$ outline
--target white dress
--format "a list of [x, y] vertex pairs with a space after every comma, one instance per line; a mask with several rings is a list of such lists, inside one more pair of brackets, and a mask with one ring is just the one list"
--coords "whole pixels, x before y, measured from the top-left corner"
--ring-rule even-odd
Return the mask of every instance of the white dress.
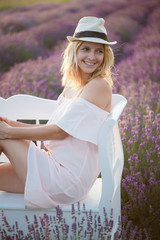
[[63, 140], [57, 140], [45, 141], [45, 146], [48, 151], [38, 149], [32, 141], [30, 144], [28, 154], [28, 168], [25, 189], [25, 202], [26, 208], [52, 208], [58, 205], [61, 206], [75, 203], [83, 199], [89, 191], [94, 183], [100, 172], [98, 149], [98, 137], [99, 131], [104, 121], [108, 117], [109, 113], [103, 110], [95, 105], [80, 97], [77, 97], [72, 99], [68, 99], [60, 95], [57, 101], [57, 108], [53, 113], [47, 124], [55, 124], [69, 134], [69, 136]]

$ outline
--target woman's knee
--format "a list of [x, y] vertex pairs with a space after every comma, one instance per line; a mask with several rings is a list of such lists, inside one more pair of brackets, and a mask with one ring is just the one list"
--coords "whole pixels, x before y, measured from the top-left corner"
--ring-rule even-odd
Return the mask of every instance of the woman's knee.
[[5, 140], [0, 140], [0, 155], [3, 151], [3, 141]]
[[30, 140], [25, 140], [21, 139], [23, 140], [11, 139], [3, 139], [5, 140], [0, 140], [0, 149], [4, 149], [5, 147], [6, 146], [11, 143], [14, 142], [22, 142], [28, 145], [30, 144]]
[[14, 140], [8, 139], [10, 140], [4, 140], [4, 142], [0, 144], [2, 144], [3, 152], [7, 157], [15, 170], [17, 175], [23, 183], [25, 183], [27, 172], [27, 164], [28, 152], [30, 141], [22, 140]]
[[14, 158], [14, 156], [20, 157], [19, 156], [23, 155], [23, 153], [26, 153], [27, 156], [29, 145], [30, 145], [30, 141], [26, 140], [7, 139], [3, 140], [0, 140], [0, 153], [4, 152], [3, 153], [10, 159], [10, 158]]
[[3, 139], [5, 140], [0, 140], [0, 147], [2, 150], [7, 143], [7, 139]]
[[3, 152], [1, 146], [0, 147], [0, 156], [2, 152]]
[[4, 139], [6, 140], [0, 140], [0, 152], [4, 152], [6, 147], [10, 144], [8, 143], [12, 140]]

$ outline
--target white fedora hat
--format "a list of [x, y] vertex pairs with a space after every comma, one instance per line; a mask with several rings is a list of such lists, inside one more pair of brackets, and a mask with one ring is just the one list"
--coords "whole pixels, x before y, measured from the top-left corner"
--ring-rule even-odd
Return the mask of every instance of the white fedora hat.
[[104, 25], [105, 22], [103, 18], [91, 17], [84, 17], [80, 19], [73, 35], [74, 36], [67, 36], [67, 38], [69, 41], [73, 41], [77, 40], [84, 41], [92, 42], [105, 44], [109, 45], [113, 45], [117, 43], [117, 41], [110, 42], [108, 41], [107, 32]]

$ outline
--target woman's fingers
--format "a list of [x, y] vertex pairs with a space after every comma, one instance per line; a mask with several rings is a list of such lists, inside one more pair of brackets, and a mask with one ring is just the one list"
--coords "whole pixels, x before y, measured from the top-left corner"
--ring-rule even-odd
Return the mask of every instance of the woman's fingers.
[[0, 121], [8, 122], [8, 119], [0, 116]]
[[7, 123], [1, 120], [0, 121], [0, 139], [3, 140], [8, 138], [9, 126]]

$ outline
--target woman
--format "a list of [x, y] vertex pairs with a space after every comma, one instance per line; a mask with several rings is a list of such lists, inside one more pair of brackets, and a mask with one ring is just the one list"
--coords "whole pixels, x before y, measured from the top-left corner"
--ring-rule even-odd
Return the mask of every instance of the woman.
[[[92, 186], [100, 172], [97, 143], [99, 130], [101, 126], [109, 114], [111, 107], [112, 86], [111, 71], [114, 61], [114, 57], [110, 45], [117, 43], [115, 42], [109, 42], [107, 38], [107, 33], [105, 28], [103, 19], [94, 17], [84, 17], [79, 21], [73, 37], [68, 36], [69, 43], [64, 53], [64, 58], [61, 70], [63, 74], [62, 82], [64, 89], [57, 101], [57, 108], [54, 112], [46, 125], [40, 125], [36, 126], [13, 121], [0, 117], [0, 152], [4, 152], [10, 161], [10, 163], [0, 164], [0, 190], [19, 193], [24, 193], [26, 208], [49, 208], [77, 202], [84, 198]], [[48, 151], [38, 149], [32, 140], [43, 140]]]

